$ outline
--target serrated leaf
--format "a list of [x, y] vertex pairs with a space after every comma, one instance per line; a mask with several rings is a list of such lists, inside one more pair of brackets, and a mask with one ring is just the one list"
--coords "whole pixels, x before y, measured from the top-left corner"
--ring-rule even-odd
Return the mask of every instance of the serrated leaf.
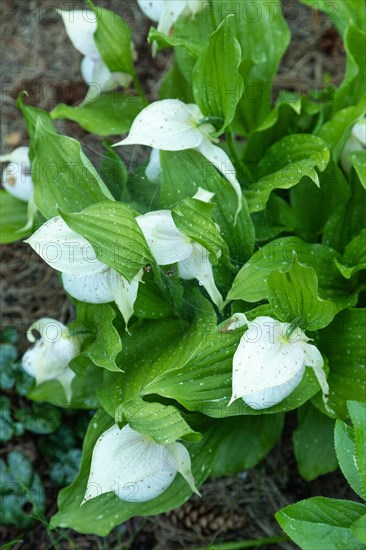
[[133, 211], [125, 204], [118, 202], [100, 202], [91, 205], [79, 213], [73, 214], [62, 212], [62, 217], [72, 229], [86, 238], [91, 244], [96, 252], [100, 261], [113, 268], [120, 273], [130, 282], [143, 266], [153, 259], [141, 231], [135, 219]]
[[238, 103], [244, 91], [243, 80], [238, 70], [241, 60], [241, 48], [231, 27], [231, 22], [234, 16], [229, 14], [209, 37], [209, 44], [199, 57], [193, 71], [193, 80], [192, 84], [195, 101], [205, 116], [220, 117], [223, 121], [222, 125], [217, 134], [219, 135], [233, 121]]
[[282, 321], [291, 323], [294, 319], [298, 318], [300, 329], [314, 331], [325, 327], [332, 321], [336, 313], [335, 303], [328, 300], [322, 300], [318, 295], [318, 279], [314, 269], [301, 264], [295, 259], [290, 269], [286, 272], [274, 271], [268, 276], [268, 299], [273, 311], [278, 319]]
[[322, 475], [329, 473], [337, 469], [338, 463], [334, 448], [334, 429], [335, 421], [324, 415], [309, 403], [298, 409], [298, 425], [292, 436], [295, 454], [299, 471], [302, 477], [307, 481], [311, 481]]
[[307, 134], [295, 134], [283, 138], [272, 146], [266, 153], [258, 165], [258, 169], [262, 176], [258, 181], [246, 189], [245, 194], [247, 199], [250, 212], [257, 212], [264, 209], [270, 195], [275, 189], [288, 189], [298, 184], [303, 177], [309, 177], [317, 186], [319, 183], [319, 177], [315, 168], [324, 171], [330, 159], [330, 153], [324, 141], [315, 136]]
[[353, 535], [350, 529], [353, 523], [365, 513], [366, 506], [360, 503], [344, 500], [314, 497], [286, 507], [276, 513], [275, 517], [281, 527], [290, 538], [304, 550], [312, 550], [319, 547], [319, 540], [323, 548], [330, 550], [337, 550], [341, 548], [348, 548], [354, 550], [360, 550], [364, 547]]
[[51, 112], [52, 119], [68, 119], [76, 122], [83, 128], [91, 133], [103, 136], [113, 135], [117, 135], [128, 132], [131, 126], [133, 121], [145, 105], [139, 97], [125, 94], [120, 92], [111, 92], [99, 95], [95, 100], [86, 102], [79, 106], [74, 107], [66, 104], [58, 104]]

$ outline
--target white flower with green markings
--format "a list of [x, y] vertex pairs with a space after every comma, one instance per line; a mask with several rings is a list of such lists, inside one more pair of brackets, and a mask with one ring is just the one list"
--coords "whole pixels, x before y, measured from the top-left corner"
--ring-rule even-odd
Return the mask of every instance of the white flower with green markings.
[[264, 316], [257, 317], [254, 321], [247, 321], [245, 314], [238, 314], [232, 318], [226, 330], [236, 329], [240, 326], [247, 325], [248, 329], [242, 337], [233, 358], [232, 389], [232, 396], [229, 405], [240, 398], [253, 409], [264, 409], [278, 404], [291, 394], [300, 383], [304, 375], [306, 367], [312, 367], [316, 376], [326, 401], [329, 389], [324, 370], [324, 361], [320, 352], [314, 345], [308, 343], [310, 340], [302, 330], [295, 324], [282, 323], [270, 317]]
[[193, 16], [204, 8], [205, 0], [137, 0], [139, 6], [147, 17], [158, 24], [157, 30], [168, 35], [175, 22], [182, 16]]
[[[169, 265], [177, 263], [178, 267], [178, 274], [180, 278], [187, 280], [197, 279], [200, 284], [205, 288], [211, 299], [219, 309], [223, 306], [223, 299], [215, 284], [212, 266], [209, 260], [209, 251], [186, 235], [179, 231], [169, 210], [161, 210], [152, 212], [136, 217], [136, 221], [140, 227], [158, 265]], [[207, 202], [212, 198], [213, 194], [200, 188], [194, 198]]]
[[129, 502], [144, 502], [154, 499], [164, 492], [173, 482], [178, 472], [184, 477], [193, 492], [198, 493], [191, 470], [191, 460], [187, 449], [182, 443], [176, 442], [164, 445], [157, 444], [152, 437], [145, 435], [134, 430], [127, 424], [121, 429], [115, 424], [101, 435], [95, 445], [93, 451], [90, 472], [85, 495], [82, 504], [105, 493], [114, 492], [121, 500]]
[[[225, 151], [215, 144], [218, 140], [212, 136], [215, 131], [214, 126], [207, 122], [198, 106], [194, 104], [186, 104], [177, 99], [165, 99], [151, 104], [140, 112], [132, 124], [128, 137], [114, 145], [130, 145], [137, 144], [149, 146], [155, 149], [167, 151], [177, 151], [193, 149], [199, 152], [222, 173], [232, 186], [236, 193], [238, 198], [237, 216], [242, 207], [242, 191], [236, 176], [235, 168]], [[158, 157], [153, 159], [155, 173], [157, 168]]]
[[87, 240], [68, 227], [66, 223], [59, 215], [44, 223], [26, 242], [52, 267], [62, 273], [62, 279], [65, 290], [73, 297], [83, 302], [97, 304], [108, 303], [114, 301], [121, 312], [126, 324], [133, 314], [133, 308], [137, 296], [138, 286], [143, 274], [141, 269], [130, 283], [116, 271], [98, 260], [97, 255], [92, 246]]
[[84, 9], [80, 10], [74, 9], [69, 11], [58, 9], [56, 10], [61, 16], [67, 33], [74, 47], [84, 56], [81, 63], [81, 72], [84, 80], [90, 87], [87, 97], [91, 99], [100, 92], [111, 90], [119, 85], [123, 87], [128, 86], [132, 79], [131, 75], [120, 72], [111, 72], [103, 60], [100, 54], [94, 39], [94, 35], [97, 29], [97, 17], [93, 11]]
[[[27, 332], [27, 339], [35, 345], [25, 352], [21, 362], [22, 368], [30, 375], [35, 378], [37, 385], [50, 380], [58, 380], [61, 384], [64, 390], [67, 401], [71, 401], [72, 393], [71, 384], [75, 374], [69, 367], [69, 362], [80, 353], [81, 343], [80, 338], [70, 333], [68, 328], [62, 323], [56, 320], [49, 318], [42, 318], [31, 325]], [[36, 340], [33, 333], [35, 330], [41, 334], [40, 339]]]

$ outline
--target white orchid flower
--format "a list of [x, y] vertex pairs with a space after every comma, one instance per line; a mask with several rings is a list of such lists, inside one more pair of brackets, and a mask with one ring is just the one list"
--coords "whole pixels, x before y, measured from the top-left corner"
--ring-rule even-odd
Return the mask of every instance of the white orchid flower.
[[155, 498], [164, 492], [173, 482], [178, 472], [183, 476], [192, 490], [198, 494], [191, 471], [191, 462], [189, 454], [185, 446], [178, 442], [165, 445], [158, 445], [151, 437], [135, 431], [127, 424], [121, 429], [115, 424], [100, 436], [93, 450], [90, 472], [85, 495], [82, 504], [105, 493], [114, 492], [121, 500], [129, 502], [144, 502]]
[[33, 193], [33, 184], [31, 176], [31, 166], [29, 158], [29, 147], [22, 146], [15, 149], [9, 154], [0, 156], [0, 162], [10, 162], [3, 171], [2, 185], [8, 193], [23, 201], [29, 201]]
[[[209, 260], [209, 252], [201, 245], [179, 231], [174, 222], [171, 212], [168, 210], [161, 210], [142, 215], [136, 217], [136, 221], [142, 231], [152, 253], [158, 265], [170, 265], [176, 263], [178, 264], [178, 273], [181, 278], [187, 280], [197, 279], [201, 285], [205, 288], [213, 302], [214, 302], [219, 309], [223, 306], [223, 299], [215, 284], [213, 273], [212, 266]], [[205, 190], [204, 193], [208, 193], [204, 198], [212, 198], [212, 194]], [[199, 198], [196, 194], [195, 198]]]
[[42, 258], [49, 265], [62, 273], [62, 279], [65, 290], [72, 296], [80, 301], [95, 304], [108, 303], [114, 301], [121, 312], [127, 326], [129, 320], [133, 314], [133, 307], [137, 296], [138, 286], [143, 274], [142, 269], [130, 283], [120, 274], [97, 259], [97, 255], [90, 243], [84, 238], [68, 227], [62, 217], [58, 216], [47, 221], [26, 241]]
[[242, 193], [240, 185], [236, 177], [236, 171], [227, 154], [219, 147], [213, 143], [214, 139], [211, 136], [215, 129], [211, 124], [200, 122], [205, 118], [196, 104], [186, 104], [176, 99], [165, 99], [151, 104], [140, 112], [132, 124], [128, 137], [114, 145], [130, 145], [137, 144], [149, 146], [159, 150], [174, 151], [193, 149], [199, 152], [223, 174], [233, 187], [238, 197], [238, 205], [236, 216], [240, 212], [242, 205]]
[[101, 92], [111, 90], [119, 85], [123, 87], [129, 85], [132, 79], [131, 75], [120, 72], [111, 72], [104, 62], [100, 54], [94, 39], [94, 34], [97, 29], [97, 18], [93, 11], [84, 9], [82, 10], [73, 9], [69, 11], [58, 9], [56, 11], [60, 14], [64, 23], [66, 31], [73, 45], [84, 57], [81, 63], [81, 72], [84, 80], [90, 87], [87, 95], [87, 99], [93, 99]]
[[366, 118], [363, 118], [356, 123], [353, 127], [350, 135], [343, 149], [341, 156], [341, 164], [345, 172], [349, 174], [352, 168], [352, 162], [349, 158], [349, 155], [354, 152], [360, 151], [364, 151], [366, 148]]
[[168, 35], [175, 22], [182, 16], [194, 15], [203, 9], [206, 0], [137, 0], [140, 8], [147, 17], [158, 24], [157, 30]]
[[149, 181], [153, 183], [159, 183], [162, 170], [161, 166], [160, 157], [160, 150], [153, 148], [150, 155], [149, 161], [147, 165], [145, 170], [145, 174]]
[[[254, 321], [246, 321], [244, 314], [234, 315], [234, 329], [247, 323], [248, 329], [242, 337], [233, 358], [232, 395], [229, 405], [240, 398], [253, 409], [263, 409], [274, 406], [291, 394], [300, 383], [307, 367], [313, 368], [326, 401], [329, 389], [323, 368], [324, 362], [321, 354], [315, 346], [308, 343], [310, 339], [306, 335], [300, 328], [293, 328], [290, 324], [280, 322], [270, 317], [264, 316], [257, 317]], [[228, 330], [231, 330], [230, 321]]]
[[[49, 318], [42, 318], [31, 325], [27, 332], [27, 339], [35, 345], [26, 352], [22, 359], [22, 368], [30, 375], [35, 378], [37, 385], [50, 380], [58, 380], [63, 387], [67, 401], [70, 402], [72, 394], [71, 384], [75, 374], [68, 366], [70, 361], [80, 353], [81, 343], [78, 337], [69, 333], [69, 329], [59, 321]], [[36, 340], [33, 334], [34, 329], [40, 333], [41, 338]]]

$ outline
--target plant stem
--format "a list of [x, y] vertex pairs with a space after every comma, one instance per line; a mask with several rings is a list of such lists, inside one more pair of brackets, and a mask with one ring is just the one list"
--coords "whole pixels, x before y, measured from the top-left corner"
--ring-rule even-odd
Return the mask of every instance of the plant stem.
[[134, 71], [132, 75], [134, 85], [139, 97], [140, 97], [145, 106], [149, 105], [149, 102], [146, 97], [144, 93], [139, 79], [137, 74], [135, 70]]

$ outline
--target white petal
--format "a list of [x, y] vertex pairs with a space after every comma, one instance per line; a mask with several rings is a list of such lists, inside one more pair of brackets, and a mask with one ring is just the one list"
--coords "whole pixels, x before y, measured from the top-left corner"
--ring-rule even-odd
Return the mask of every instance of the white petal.
[[187, 280], [197, 279], [202, 286], [206, 289], [211, 299], [219, 309], [223, 306], [223, 299], [215, 284], [213, 273], [212, 266], [209, 260], [209, 252], [198, 243], [194, 243], [191, 255], [186, 259], [179, 262], [178, 267], [180, 277]]
[[178, 230], [174, 222], [170, 211], [166, 210], [159, 210], [161, 211], [152, 212], [136, 217], [136, 221], [142, 231], [156, 261], [160, 265], [169, 265], [185, 259], [192, 253], [193, 247], [192, 241]]
[[145, 174], [149, 181], [153, 183], [159, 183], [161, 174], [160, 151], [157, 149], [152, 149], [149, 161], [145, 171]]
[[104, 272], [106, 265], [98, 261], [96, 254], [92, 246], [86, 239], [70, 229], [61, 217], [57, 216], [44, 223], [30, 238], [25, 241], [41, 256], [43, 260], [56, 270], [66, 273], [81, 275]]
[[62, 280], [64, 288], [68, 293], [79, 301], [95, 304], [100, 304], [112, 302], [114, 299], [109, 283], [109, 273], [110, 269], [106, 267], [104, 272], [88, 275], [79, 276], [72, 274], [62, 273]]
[[300, 383], [303, 377], [305, 370], [304, 365], [290, 380], [280, 385], [267, 388], [257, 392], [253, 392], [242, 396], [243, 401], [249, 406], [254, 409], [259, 410], [274, 406], [282, 401], [292, 393]]
[[173, 482], [177, 469], [167, 461], [167, 451], [165, 446], [156, 444], [151, 438], [132, 430], [128, 424], [121, 429], [115, 425], [101, 435], [94, 448], [87, 488], [83, 503], [104, 493], [113, 492], [123, 500], [134, 502], [143, 502], [154, 498], [161, 494]]
[[248, 330], [242, 337], [233, 358], [233, 389], [231, 402], [245, 395], [247, 400], [249, 395], [282, 385], [293, 380], [296, 375], [304, 370], [304, 353], [301, 341], [286, 342], [283, 338], [289, 325], [275, 320], [270, 317], [259, 317], [254, 321], [248, 322]]
[[168, 455], [168, 459], [173, 465], [176, 469], [184, 478], [193, 492], [194, 492], [200, 496], [200, 494], [196, 487], [194, 478], [191, 471], [191, 461], [190, 456], [188, 451], [184, 445], [178, 442], [175, 442], [167, 445]]
[[341, 165], [344, 171], [348, 174], [351, 170], [353, 165], [351, 160], [349, 159], [349, 155], [354, 152], [361, 151], [365, 150], [363, 146], [358, 139], [351, 134], [351, 135], [346, 142], [341, 154]]
[[110, 291], [117, 306], [121, 312], [127, 328], [128, 323], [134, 312], [134, 304], [136, 300], [138, 291], [138, 287], [143, 275], [143, 270], [140, 270], [139, 272], [130, 283], [121, 275], [111, 268], [107, 274]]
[[62, 337], [68, 337], [68, 328], [64, 324], [57, 320], [50, 318], [41, 318], [30, 325], [27, 331], [27, 338], [29, 342], [34, 343], [36, 339], [32, 331], [37, 331], [40, 335], [42, 339], [49, 343], [54, 343], [58, 341]]
[[226, 153], [219, 147], [213, 144], [208, 137], [205, 137], [201, 143], [197, 148], [198, 151], [217, 168], [220, 173], [229, 181], [236, 193], [238, 198], [238, 206], [235, 217], [235, 221], [237, 217], [242, 207], [242, 191], [239, 183], [236, 177], [236, 171], [234, 166]]
[[187, 4], [192, 14], [195, 15], [204, 8], [204, 0], [187, 0]]
[[203, 201], [204, 202], [209, 203], [212, 199], [214, 197], [215, 193], [210, 192], [207, 190], [200, 187], [198, 187], [198, 189], [196, 193], [193, 197], [194, 199]]
[[329, 393], [329, 387], [324, 369], [324, 361], [322, 356], [319, 350], [313, 345], [306, 343], [302, 345], [304, 352], [305, 357], [304, 361], [306, 366], [313, 368], [318, 381], [322, 391], [325, 404], [327, 404], [327, 400]]
[[155, 22], [158, 22], [161, 16], [163, 5], [165, 0], [137, 0], [139, 7], [148, 18]]
[[352, 133], [356, 139], [364, 146], [362, 147], [366, 147], [366, 117], [355, 124], [352, 130]]
[[2, 181], [3, 186], [10, 194], [19, 199], [25, 201], [29, 200], [33, 191], [33, 183], [31, 177], [31, 167], [28, 153], [30, 148], [22, 146], [15, 149], [9, 154], [0, 156], [0, 162], [10, 162], [3, 172]]
[[81, 63], [81, 70], [84, 80], [92, 89], [88, 94], [88, 98], [92, 100], [92, 92], [97, 97], [101, 92], [115, 89], [118, 85], [125, 86], [131, 82], [131, 76], [120, 72], [112, 73], [108, 68], [102, 59], [94, 60], [88, 57], [84, 57]]
[[165, 0], [162, 9], [161, 14], [158, 25], [157, 30], [165, 34], [169, 34], [172, 27], [179, 17], [183, 12], [186, 7], [186, 0]]
[[65, 26], [65, 29], [74, 47], [85, 56], [95, 59], [100, 59], [100, 54], [94, 40], [94, 34], [97, 29], [97, 18], [93, 11], [84, 9], [82, 10], [75, 10], [75, 9], [68, 11], [57, 9], [56, 11], [61, 15]]
[[152, 103], [147, 107], [137, 116], [132, 125], [128, 137], [115, 145], [123, 145], [140, 144], [163, 150], [172, 151], [178, 151], [198, 147], [201, 143], [204, 136], [202, 132], [196, 126], [195, 122], [189, 109], [182, 101], [175, 99], [167, 99]]
[[72, 381], [76, 375], [74, 371], [73, 371], [68, 367], [59, 375], [58, 375], [57, 379], [61, 384], [64, 390], [67, 402], [69, 403], [71, 402], [72, 394]]

